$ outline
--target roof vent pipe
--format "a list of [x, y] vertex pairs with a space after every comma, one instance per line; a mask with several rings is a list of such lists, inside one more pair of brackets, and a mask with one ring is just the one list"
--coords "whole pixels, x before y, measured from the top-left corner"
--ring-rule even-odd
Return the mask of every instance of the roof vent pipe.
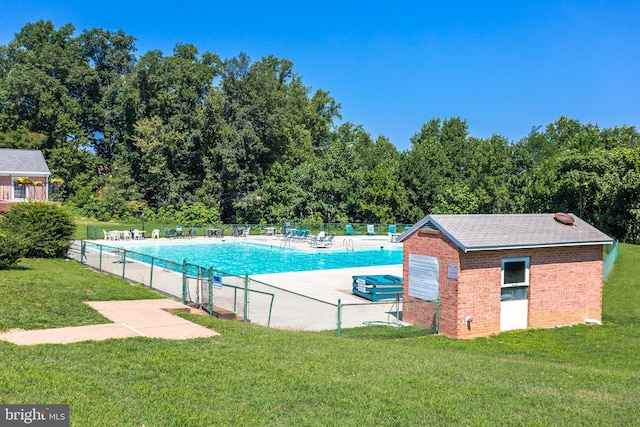
[[572, 215], [571, 215], [567, 213], [559, 212], [554, 215], [554, 217], [555, 221], [559, 223], [564, 225], [573, 226], [575, 221]]

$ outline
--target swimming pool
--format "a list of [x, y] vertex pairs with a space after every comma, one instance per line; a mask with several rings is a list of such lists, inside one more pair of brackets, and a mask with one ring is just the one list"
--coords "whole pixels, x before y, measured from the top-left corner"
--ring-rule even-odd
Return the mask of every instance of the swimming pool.
[[128, 242], [122, 245], [132, 252], [127, 257], [150, 263], [149, 256], [173, 261], [181, 265], [184, 259], [190, 263], [213, 269], [233, 275], [258, 274], [319, 270], [380, 265], [402, 264], [402, 246], [384, 246], [351, 250], [341, 249], [310, 249], [280, 248], [279, 246], [240, 241], [188, 241], [182, 241], [155, 243], [144, 242], [142, 243]]

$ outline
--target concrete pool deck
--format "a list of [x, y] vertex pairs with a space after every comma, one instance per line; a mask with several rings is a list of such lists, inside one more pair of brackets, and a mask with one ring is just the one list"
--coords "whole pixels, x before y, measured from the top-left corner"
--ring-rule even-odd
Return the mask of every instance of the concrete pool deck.
[[[369, 322], [397, 322], [398, 310], [394, 299], [374, 303], [352, 294], [352, 276], [388, 274], [402, 277], [403, 266], [399, 264], [389, 265], [374, 265], [351, 268], [251, 275], [251, 289], [262, 293], [250, 293], [248, 319], [253, 323], [284, 329], [304, 331], [335, 330], [340, 317], [340, 328], [361, 326]], [[218, 333], [171, 314], [170, 311], [184, 311], [190, 308], [168, 299], [154, 300], [92, 302], [86, 303], [115, 323], [41, 330], [20, 330], [0, 332], [0, 340], [22, 345], [56, 343], [60, 344], [91, 340], [115, 339], [141, 336], [178, 340], [219, 335]], [[334, 248], [386, 247], [399, 244], [390, 241], [387, 236], [338, 236], [334, 243]], [[244, 240], [276, 246], [282, 244], [282, 237], [257, 235], [245, 238], [227, 237], [228, 240]], [[291, 241], [287, 248], [309, 248], [308, 242]], [[219, 294], [214, 296], [214, 305], [224, 302], [225, 295]], [[175, 241], [167, 239], [147, 239], [142, 242]], [[190, 240], [200, 242], [213, 239], [201, 237]], [[338, 317], [338, 303], [342, 307]], [[105, 245], [117, 242], [106, 241]], [[268, 305], [273, 295], [272, 306]]]
[[[375, 303], [352, 294], [352, 276], [388, 274], [402, 277], [402, 264], [384, 265], [371, 265], [376, 262], [370, 260], [367, 266], [283, 273], [250, 274], [248, 312], [244, 312], [244, 277], [225, 277], [223, 290], [214, 291], [213, 304], [257, 324], [283, 329], [316, 331], [337, 329], [340, 316], [340, 327], [362, 326], [365, 321], [386, 321], [396, 300], [386, 300]], [[172, 239], [148, 239], [132, 242], [136, 244], [169, 244], [177, 242], [196, 245], [223, 240], [229, 242], [244, 241], [278, 247], [309, 250], [309, 242], [293, 240], [284, 242], [281, 236], [267, 236], [263, 234], [243, 237]], [[311, 249], [320, 252], [343, 251], [347, 247], [356, 251], [362, 249], [402, 247], [400, 243], [392, 242], [387, 235], [371, 236], [336, 236], [332, 248]], [[182, 274], [156, 267], [153, 275], [154, 289], [178, 299], [182, 296]], [[133, 260], [127, 262], [128, 280], [144, 283], [150, 275], [147, 265]], [[87, 265], [100, 265], [103, 270], [119, 276], [123, 274], [123, 269], [116, 259], [99, 262], [92, 254]], [[189, 279], [188, 301], [198, 296], [196, 279]], [[129, 242], [98, 241], [94, 242], [120, 246], [126, 248]]]
[[[351, 293], [354, 275], [388, 275], [403, 276], [403, 264], [392, 265], [373, 265], [336, 269], [281, 273], [250, 275], [250, 279], [281, 288], [288, 292], [278, 292], [268, 286], [262, 286], [252, 281], [252, 288], [276, 294], [274, 301], [273, 313], [270, 319], [265, 319], [265, 312], [250, 314], [250, 318], [260, 324], [265, 324], [269, 321], [270, 326], [283, 329], [316, 331], [337, 329], [338, 304], [341, 303], [340, 322], [341, 328], [362, 326], [367, 322], [378, 322], [397, 321], [395, 300], [386, 300], [374, 303]], [[348, 246], [356, 249], [382, 247], [387, 248], [402, 245], [392, 241], [385, 235], [373, 236], [336, 236], [333, 249], [342, 249]], [[248, 241], [274, 245], [281, 243], [281, 238], [261, 235], [247, 237]], [[309, 243], [292, 241], [290, 248], [309, 248]], [[299, 294], [327, 303], [316, 302], [294, 295]]]

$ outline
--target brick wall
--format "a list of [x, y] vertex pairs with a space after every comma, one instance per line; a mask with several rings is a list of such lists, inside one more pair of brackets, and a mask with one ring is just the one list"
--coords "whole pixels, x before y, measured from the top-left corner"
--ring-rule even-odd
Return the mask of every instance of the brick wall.
[[[530, 257], [528, 328], [544, 328], [582, 323], [585, 317], [601, 320], [602, 292], [602, 247], [598, 245], [469, 252], [465, 254], [444, 235], [436, 231], [418, 231], [404, 241], [404, 295], [408, 298], [408, 254], [417, 254], [439, 258], [439, 285], [441, 305], [440, 332], [450, 337], [467, 338], [489, 335], [500, 332], [500, 310], [501, 262], [503, 258]], [[424, 326], [431, 326], [434, 314], [421, 308], [421, 304], [408, 304], [404, 307], [403, 318], [408, 322]], [[447, 279], [447, 263], [459, 263], [458, 280]], [[469, 325], [466, 321], [468, 315], [474, 319]]]
[[539, 249], [531, 255], [531, 262], [529, 299], [529, 328], [541, 328], [582, 323], [585, 317], [601, 320], [602, 316], [602, 257], [603, 249], [601, 245], [587, 246], [559, 247], [546, 250]]
[[[458, 280], [447, 279], [447, 264], [452, 263], [458, 264], [459, 250], [448, 238], [438, 231], [420, 230], [404, 241], [403, 295], [405, 299], [410, 299], [408, 292], [409, 279], [408, 275], [409, 254], [415, 254], [436, 257], [439, 261], [440, 328], [440, 333], [449, 336], [455, 336], [455, 328], [456, 308], [458, 295]], [[424, 327], [433, 327], [437, 318], [437, 309], [436, 305], [414, 304], [403, 304], [403, 320]]]

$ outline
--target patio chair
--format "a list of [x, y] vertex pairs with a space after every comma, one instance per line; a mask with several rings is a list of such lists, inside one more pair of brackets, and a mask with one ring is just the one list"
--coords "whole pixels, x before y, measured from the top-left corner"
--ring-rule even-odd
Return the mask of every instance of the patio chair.
[[319, 247], [326, 238], [325, 232], [324, 231], [320, 231], [317, 235], [310, 235], [308, 238], [309, 245], [312, 247]]
[[142, 239], [142, 235], [140, 231], [141, 230], [135, 229], [133, 231], [133, 240], [140, 240]]
[[157, 238], [161, 237], [160, 236], [160, 231], [159, 229], [156, 229], [152, 230], [152, 236], [151, 234], [152, 239]]
[[110, 238], [109, 233], [105, 230], [103, 229], [104, 236], [104, 240], [110, 240]]
[[316, 238], [313, 246], [317, 248], [328, 248], [332, 246], [335, 236], [335, 234], [332, 233], [327, 237], [323, 235], [321, 238], [319, 234]]
[[248, 227], [243, 230], [241, 236], [239, 237], [243, 237], [245, 238], [249, 236], [251, 227]]
[[335, 238], [335, 234], [333, 233], [329, 235], [323, 242], [324, 247], [331, 247], [333, 244]]
[[168, 238], [174, 238], [176, 237], [176, 233], [175, 230], [167, 228], [165, 228], [164, 231], [165, 237]]
[[196, 237], [197, 233], [197, 228], [193, 227], [189, 230], [187, 237], [192, 238]]
[[355, 236], [363, 234], [359, 232], [355, 232], [353, 227], [352, 224], [346, 224], [346, 234], [350, 236], [357, 235]]

